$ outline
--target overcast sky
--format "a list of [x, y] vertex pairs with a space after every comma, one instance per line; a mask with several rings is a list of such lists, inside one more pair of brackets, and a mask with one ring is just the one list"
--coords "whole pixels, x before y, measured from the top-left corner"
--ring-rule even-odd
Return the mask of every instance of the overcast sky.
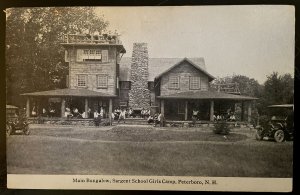
[[266, 80], [266, 76], [277, 70], [280, 74], [287, 73], [294, 74], [294, 43], [295, 29], [294, 8], [291, 6], [261, 6], [213, 6], [181, 7], [97, 7], [97, 13], [104, 16], [110, 23], [109, 29], [113, 31], [116, 29], [121, 35], [121, 39], [127, 52], [124, 56], [131, 57], [132, 53], [132, 47], [134, 42], [148, 42], [149, 57], [203, 57], [205, 60], [207, 71], [217, 77], [235, 74], [241, 74], [255, 79], [262, 83]]

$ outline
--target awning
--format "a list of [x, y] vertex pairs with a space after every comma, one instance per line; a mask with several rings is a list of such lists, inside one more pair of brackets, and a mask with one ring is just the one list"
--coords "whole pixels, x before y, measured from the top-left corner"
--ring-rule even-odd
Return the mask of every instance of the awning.
[[21, 94], [21, 95], [26, 96], [41, 96], [58, 97], [64, 97], [68, 96], [77, 97], [117, 97], [116, 95], [108, 94], [100, 92], [98, 92], [86, 89], [72, 89], [67, 88], [63, 89], [57, 89], [53, 90], [36, 92], [28, 93]]
[[216, 99], [225, 100], [254, 100], [258, 99], [258, 98], [247, 96], [230, 94], [221, 92], [209, 91], [187, 91], [189, 92], [184, 92], [167, 95], [159, 96], [156, 98], [161, 99], [208, 99], [212, 100]]

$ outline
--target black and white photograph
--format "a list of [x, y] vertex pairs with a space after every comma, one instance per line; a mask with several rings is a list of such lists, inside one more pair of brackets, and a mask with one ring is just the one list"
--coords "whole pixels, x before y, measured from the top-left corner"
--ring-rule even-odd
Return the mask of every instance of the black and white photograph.
[[[222, 6], [108, 7], [22, 7], [6, 9], [5, 65], [6, 75], [6, 148], [8, 188], [59, 189], [131, 189], [219, 191], [291, 191], [293, 174], [294, 93], [295, 27], [295, 9], [291, 5], [230, 5]], [[238, 181], [245, 184], [237, 185]]]

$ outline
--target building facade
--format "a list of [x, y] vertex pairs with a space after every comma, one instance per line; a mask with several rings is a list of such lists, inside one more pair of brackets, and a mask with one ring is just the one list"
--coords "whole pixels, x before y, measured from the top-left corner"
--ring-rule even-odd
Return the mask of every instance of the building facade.
[[69, 74], [67, 77], [67, 88], [41, 92], [36, 92], [24, 94], [27, 98], [27, 116], [30, 116], [30, 111], [38, 104], [30, 105], [30, 100], [52, 99], [56, 98], [60, 117], [65, 117], [64, 113], [66, 108], [71, 108], [76, 106], [80, 111], [86, 113], [90, 110], [99, 112], [104, 109], [104, 117], [111, 119], [112, 110], [117, 107], [131, 108], [138, 113], [142, 108], [151, 109], [152, 113], [157, 112], [163, 113], [168, 120], [190, 120], [193, 109], [199, 109], [201, 120], [213, 121], [214, 114], [221, 114], [229, 110], [235, 111], [237, 102], [242, 105], [242, 113], [244, 113], [245, 105], [248, 105], [247, 109], [248, 123], [251, 119], [251, 102], [257, 98], [223, 92], [212, 90], [209, 83], [215, 78], [206, 71], [204, 58], [149, 58], [148, 51], [146, 43], [134, 43], [133, 48], [132, 58], [122, 57], [126, 51], [117, 36], [105, 35], [96, 36], [84, 35], [65, 35], [62, 45], [65, 49], [65, 60], [69, 67]]

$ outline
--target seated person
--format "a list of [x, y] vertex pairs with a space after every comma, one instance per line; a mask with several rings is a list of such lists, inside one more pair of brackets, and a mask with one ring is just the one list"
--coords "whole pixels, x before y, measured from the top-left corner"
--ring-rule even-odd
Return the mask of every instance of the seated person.
[[150, 109], [146, 110], [145, 111], [145, 115], [144, 113], [145, 117], [149, 117], [150, 115]]
[[147, 121], [149, 124], [154, 122], [154, 120], [153, 116], [150, 115], [147, 120]]
[[128, 115], [131, 117], [133, 117], [133, 112], [132, 108], [129, 108]]
[[40, 116], [45, 117], [49, 116], [47, 114], [47, 112], [45, 108], [44, 107], [42, 110], [42, 115]]
[[54, 117], [55, 115], [55, 109], [53, 107], [49, 109], [49, 113], [50, 117]]
[[153, 121], [154, 119], [154, 127], [157, 127], [155, 126], [161, 122], [159, 120], [158, 117], [159, 116], [158, 113], [155, 113], [153, 119], [154, 117]]
[[71, 113], [70, 108], [66, 108], [65, 111], [65, 115], [64, 113], [65, 117], [69, 118], [73, 116]]
[[236, 121], [235, 115], [233, 114], [232, 114], [229, 119], [229, 121]]

